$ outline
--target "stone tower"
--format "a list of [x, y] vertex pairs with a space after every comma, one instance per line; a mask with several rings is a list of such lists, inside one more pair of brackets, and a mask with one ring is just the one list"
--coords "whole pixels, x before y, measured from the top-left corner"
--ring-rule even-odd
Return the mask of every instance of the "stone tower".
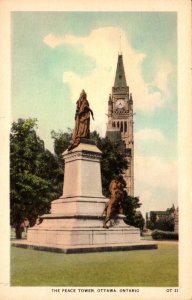
[[129, 196], [134, 196], [134, 146], [133, 123], [133, 102], [132, 95], [129, 91], [129, 87], [127, 85], [126, 79], [123, 62], [123, 58], [122, 54], [118, 54], [118, 59], [116, 72], [114, 85], [112, 88], [112, 94], [109, 95], [108, 106], [108, 117], [107, 130], [106, 134], [112, 142], [120, 139], [123, 141], [125, 147], [124, 149], [126, 158], [128, 162], [128, 168], [123, 175], [127, 185], [127, 191]]

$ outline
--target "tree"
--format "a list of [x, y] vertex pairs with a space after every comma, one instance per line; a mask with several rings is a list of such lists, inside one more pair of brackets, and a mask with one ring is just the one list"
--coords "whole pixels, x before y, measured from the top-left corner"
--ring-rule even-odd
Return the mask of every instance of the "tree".
[[134, 220], [134, 226], [139, 228], [140, 230], [141, 236], [142, 234], [145, 223], [145, 221], [143, 217], [141, 212], [140, 211], [136, 211], [135, 213]]
[[60, 192], [59, 190], [58, 183], [60, 174], [59, 171], [59, 165], [57, 160], [52, 153], [45, 149], [43, 141], [38, 136], [35, 130], [37, 126], [37, 120], [29, 118], [28, 120], [20, 119], [12, 124], [10, 138], [10, 189], [11, 187], [10, 195], [11, 225], [15, 228], [16, 234], [16, 238], [20, 239], [22, 237], [21, 224], [27, 217], [31, 226], [33, 226], [37, 217], [45, 213], [49, 212], [50, 206], [50, 201], [56, 198]]
[[128, 164], [123, 153], [123, 149], [124, 145], [123, 145], [122, 141], [112, 142], [106, 137], [105, 138], [101, 138], [98, 133], [95, 131], [91, 133], [91, 137], [96, 143], [97, 147], [101, 150], [102, 154], [101, 161], [101, 174], [102, 186], [103, 194], [106, 198], [110, 196], [109, 187], [110, 184], [113, 179], [117, 179], [121, 181], [124, 186], [126, 185], [122, 175], [127, 168]]
[[57, 132], [56, 133], [53, 129], [51, 132], [51, 136], [54, 142], [54, 152], [56, 156], [57, 156], [59, 160], [61, 165], [63, 166], [63, 160], [62, 153], [68, 148], [71, 138], [72, 134], [72, 130], [69, 128], [68, 127], [68, 132], [62, 132], [61, 130]]
[[168, 217], [162, 218], [158, 220], [157, 220], [155, 225], [155, 229], [158, 229], [164, 231], [174, 231], [174, 217], [170, 217], [172, 216]]
[[124, 204], [123, 209], [124, 213], [126, 216], [125, 222], [129, 225], [134, 226], [138, 228], [140, 228], [141, 233], [142, 233], [145, 222], [143, 217], [140, 211], [137, 211], [138, 208], [140, 208], [141, 204], [139, 200], [139, 197], [132, 197], [127, 194], [127, 192], [123, 192], [125, 193], [124, 200]]
[[154, 230], [156, 227], [157, 215], [155, 211], [151, 211], [149, 217], [146, 221], [146, 227], [151, 230]]
[[150, 212], [150, 220], [149, 218], [146, 222], [147, 228], [151, 229], [152, 230], [156, 229], [164, 231], [174, 231], [174, 219], [173, 208], [169, 209], [168, 209], [162, 213], [158, 216], [157, 217], [157, 212], [153, 211]]

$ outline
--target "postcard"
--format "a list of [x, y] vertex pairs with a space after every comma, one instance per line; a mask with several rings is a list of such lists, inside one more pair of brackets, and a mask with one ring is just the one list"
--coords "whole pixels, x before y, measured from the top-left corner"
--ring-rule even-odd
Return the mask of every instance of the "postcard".
[[191, 278], [191, 267], [192, 228], [191, 215], [192, 141], [191, 72], [191, 4], [189, 0], [135, 1], [72, 1], [0, 1], [1, 99], [0, 106], [1, 140], [1, 245], [0, 299], [91, 299], [192, 299]]

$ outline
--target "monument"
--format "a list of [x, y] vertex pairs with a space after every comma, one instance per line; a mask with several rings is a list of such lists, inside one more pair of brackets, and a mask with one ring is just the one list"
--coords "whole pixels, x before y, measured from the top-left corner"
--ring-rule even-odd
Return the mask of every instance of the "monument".
[[156, 244], [147, 242], [140, 242], [140, 229], [126, 225], [123, 220], [125, 216], [121, 214], [122, 188], [121, 184], [117, 181], [113, 180], [110, 186], [111, 195], [110, 200], [105, 198], [102, 194], [101, 176], [100, 169], [100, 161], [102, 154], [94, 142], [90, 138], [90, 117], [93, 113], [89, 105], [85, 91], [83, 89], [77, 102], [75, 118], [75, 126], [70, 144], [68, 148], [63, 154], [65, 165], [63, 193], [59, 199], [52, 201], [51, 206], [51, 213], [41, 216], [42, 221], [40, 224], [28, 229], [27, 241], [16, 242], [17, 246], [34, 248], [36, 249], [69, 253], [122, 250], [143, 249], [153, 249], [157, 248]]

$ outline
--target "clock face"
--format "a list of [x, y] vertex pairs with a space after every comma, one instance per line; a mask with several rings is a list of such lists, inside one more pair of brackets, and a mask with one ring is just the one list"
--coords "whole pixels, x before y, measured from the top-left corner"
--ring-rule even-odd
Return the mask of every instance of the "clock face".
[[119, 108], [123, 108], [125, 105], [125, 101], [122, 99], [118, 99], [116, 102], [116, 107]]

